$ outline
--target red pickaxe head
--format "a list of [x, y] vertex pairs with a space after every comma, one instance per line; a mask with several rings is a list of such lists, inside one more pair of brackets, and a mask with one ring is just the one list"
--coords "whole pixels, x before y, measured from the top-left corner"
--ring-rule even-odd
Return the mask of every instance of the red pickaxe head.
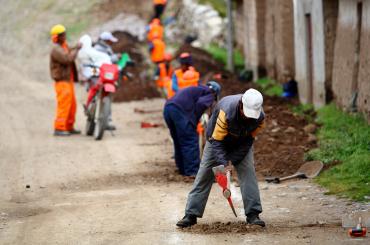
[[222, 165], [215, 167], [212, 168], [213, 171], [217, 182], [222, 189], [223, 195], [227, 200], [235, 216], [237, 217], [237, 215], [231, 198], [230, 183], [230, 171], [225, 172], [225, 167]]

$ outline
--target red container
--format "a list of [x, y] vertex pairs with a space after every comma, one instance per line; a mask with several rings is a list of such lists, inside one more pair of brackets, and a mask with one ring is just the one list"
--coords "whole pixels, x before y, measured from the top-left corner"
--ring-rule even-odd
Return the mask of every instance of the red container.
[[117, 65], [113, 64], [103, 64], [100, 68], [100, 80], [104, 83], [113, 83], [118, 80], [119, 74], [119, 70]]

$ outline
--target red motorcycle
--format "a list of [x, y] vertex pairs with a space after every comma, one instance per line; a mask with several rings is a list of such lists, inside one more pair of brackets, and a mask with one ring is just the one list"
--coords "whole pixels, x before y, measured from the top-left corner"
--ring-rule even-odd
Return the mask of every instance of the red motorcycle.
[[86, 128], [86, 134], [91, 136], [92, 134], [96, 140], [101, 140], [104, 134], [111, 112], [112, 96], [116, 91], [118, 84], [119, 76], [120, 72], [118, 66], [114, 64], [104, 64], [99, 67], [93, 67], [96, 71], [101, 70], [95, 73], [100, 75], [95, 77], [97, 80], [95, 85], [92, 85], [89, 91], [88, 100], [86, 106], [86, 113], [87, 117]]

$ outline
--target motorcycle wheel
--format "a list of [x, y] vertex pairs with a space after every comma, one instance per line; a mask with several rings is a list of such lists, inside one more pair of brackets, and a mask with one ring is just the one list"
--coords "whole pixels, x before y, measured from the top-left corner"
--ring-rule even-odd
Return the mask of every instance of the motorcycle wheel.
[[111, 97], [112, 96], [108, 95], [101, 100], [98, 112], [98, 118], [96, 122], [94, 133], [95, 140], [101, 140], [103, 137], [106, 126], [107, 125], [110, 112], [111, 104]]
[[86, 124], [85, 129], [86, 135], [91, 136], [94, 134], [95, 124], [95, 120], [94, 122], [96, 109], [96, 103], [94, 99], [90, 104], [88, 108], [87, 115]]

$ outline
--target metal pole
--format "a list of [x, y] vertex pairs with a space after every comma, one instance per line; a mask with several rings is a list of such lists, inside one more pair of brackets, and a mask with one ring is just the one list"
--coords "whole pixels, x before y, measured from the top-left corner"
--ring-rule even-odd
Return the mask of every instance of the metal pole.
[[232, 0], [224, 0], [226, 1], [227, 11], [227, 22], [228, 20], [227, 27], [227, 69], [232, 72], [234, 71], [234, 61], [233, 57], [234, 49], [233, 45], [234, 41], [233, 32], [233, 25], [232, 6]]

